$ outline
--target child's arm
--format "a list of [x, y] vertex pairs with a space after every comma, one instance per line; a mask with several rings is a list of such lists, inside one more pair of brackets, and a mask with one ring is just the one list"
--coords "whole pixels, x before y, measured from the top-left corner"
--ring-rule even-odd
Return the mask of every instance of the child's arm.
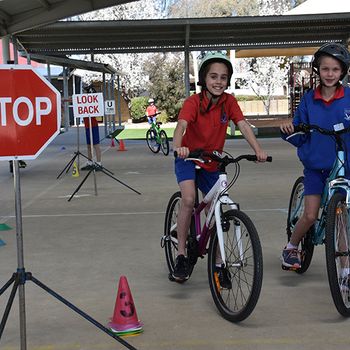
[[179, 119], [175, 128], [173, 136], [173, 150], [177, 152], [178, 156], [182, 158], [186, 158], [187, 157], [189, 153], [189, 149], [186, 147], [182, 147], [182, 139], [187, 127], [187, 121], [183, 120], [184, 119]]
[[258, 159], [258, 161], [266, 161], [267, 155], [267, 153], [262, 149], [255, 136], [251, 127], [246, 120], [242, 120], [237, 123], [237, 125], [244, 137], [247, 141], [254, 151]]

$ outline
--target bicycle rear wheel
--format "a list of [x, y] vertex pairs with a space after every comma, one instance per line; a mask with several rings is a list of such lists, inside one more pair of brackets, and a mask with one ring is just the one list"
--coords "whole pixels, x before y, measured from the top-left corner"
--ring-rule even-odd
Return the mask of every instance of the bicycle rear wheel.
[[326, 229], [326, 257], [328, 278], [331, 292], [334, 303], [339, 313], [346, 317], [350, 317], [350, 276], [349, 272], [350, 266], [350, 252], [349, 211], [346, 205], [346, 196], [342, 193], [335, 193], [330, 200], [327, 208]]
[[218, 239], [216, 234], [211, 237], [208, 254], [208, 274], [211, 293], [216, 306], [223, 317], [229, 321], [234, 322], [239, 322], [247, 318], [253, 311], [257, 303], [261, 290], [263, 274], [263, 266], [262, 251], [258, 234], [254, 225], [249, 217], [244, 213], [238, 210], [229, 210], [222, 215], [222, 224], [224, 232], [224, 246], [226, 258], [226, 267], [233, 288], [221, 288], [219, 280], [216, 265], [217, 254], [219, 254]]
[[[292, 190], [290, 199], [289, 206], [287, 222], [287, 241], [289, 241], [292, 233], [296, 224], [299, 219], [303, 214], [304, 210], [304, 186], [303, 182], [305, 177], [301, 176], [295, 182]], [[310, 265], [313, 256], [314, 246], [312, 239], [313, 234], [314, 230], [314, 226], [312, 226], [303, 238], [300, 243], [301, 251], [301, 267], [295, 271], [300, 274], [306, 272]]]
[[146, 133], [146, 141], [149, 148], [153, 153], [158, 153], [160, 149], [160, 144], [157, 143], [156, 138], [155, 130], [151, 129], [148, 129]]
[[[162, 238], [162, 246], [164, 246], [167, 265], [169, 270], [169, 279], [173, 280], [172, 278], [172, 274], [174, 270], [176, 257], [177, 257], [178, 246], [177, 233], [177, 218], [181, 203], [181, 193], [180, 191], [173, 194], [168, 203], [165, 219], [164, 231], [164, 235]], [[197, 260], [197, 251], [195, 251], [194, 239], [196, 243], [197, 241], [195, 237], [194, 225], [192, 223], [188, 235], [187, 243], [186, 247], [190, 265], [189, 271], [189, 275], [191, 275], [195, 264]]]
[[166, 132], [163, 130], [161, 130], [160, 133], [160, 139], [161, 143], [160, 146], [163, 153], [166, 157], [169, 153], [169, 149], [170, 150], [168, 138]]

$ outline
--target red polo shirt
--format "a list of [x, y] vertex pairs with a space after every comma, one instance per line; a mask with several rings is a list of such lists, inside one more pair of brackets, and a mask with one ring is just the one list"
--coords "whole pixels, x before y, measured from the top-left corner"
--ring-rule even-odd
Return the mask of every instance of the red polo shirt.
[[[211, 151], [215, 150], [222, 151], [224, 146], [229, 119], [236, 124], [241, 120], [245, 120], [243, 114], [234, 96], [224, 93], [220, 98], [217, 104], [213, 104], [207, 113], [201, 114], [200, 110], [206, 111], [209, 101], [205, 93], [203, 93], [202, 107], [200, 107], [200, 94], [193, 95], [186, 99], [177, 119], [186, 120], [188, 124], [185, 134], [182, 140], [182, 146], [188, 147], [191, 151], [197, 149], [202, 149], [206, 151]], [[200, 166], [210, 171], [216, 170], [216, 164], [211, 163]]]

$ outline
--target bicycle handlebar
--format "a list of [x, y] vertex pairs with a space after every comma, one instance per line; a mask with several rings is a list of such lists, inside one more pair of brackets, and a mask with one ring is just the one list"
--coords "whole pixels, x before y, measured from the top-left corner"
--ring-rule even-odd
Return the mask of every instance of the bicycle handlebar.
[[[190, 160], [194, 160], [198, 161], [202, 163], [207, 163], [211, 160], [213, 160], [226, 165], [233, 163], [237, 163], [242, 160], [252, 161], [256, 161], [258, 160], [256, 155], [241, 155], [235, 158], [230, 155], [227, 154], [223, 155], [219, 152], [217, 151], [210, 152], [206, 152], [202, 150], [196, 150], [191, 152], [190, 152], [187, 158], [186, 159]], [[266, 160], [268, 162], [272, 162], [272, 157], [268, 156]], [[174, 156], [176, 159], [178, 155], [176, 151], [174, 151]], [[206, 160], [202, 157], [209, 158], [210, 158], [210, 160]]]
[[147, 115], [145, 114], [146, 117], [153, 117], [158, 115], [162, 113], [160, 112], [156, 112], [156, 113], [151, 115]]
[[315, 130], [325, 135], [331, 135], [333, 136], [338, 135], [349, 132], [350, 131], [350, 127], [345, 128], [338, 130], [330, 130], [322, 128], [317, 125], [311, 124], [302, 123], [295, 126], [294, 125], [294, 130], [293, 134], [295, 134], [299, 132], [309, 133], [310, 132], [313, 130]]

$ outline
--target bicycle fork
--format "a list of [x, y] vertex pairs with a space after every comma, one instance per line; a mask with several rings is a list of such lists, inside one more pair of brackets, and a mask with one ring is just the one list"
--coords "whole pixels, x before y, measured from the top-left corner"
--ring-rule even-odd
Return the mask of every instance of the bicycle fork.
[[[220, 253], [223, 264], [225, 268], [227, 264], [225, 251], [224, 246], [224, 241], [222, 223], [222, 205], [229, 205], [233, 209], [238, 209], [237, 204], [232, 201], [227, 195], [222, 195], [216, 203], [214, 212], [216, 225], [216, 231], [218, 238]], [[236, 237], [240, 256], [240, 261], [243, 261], [243, 248], [241, 238], [241, 229], [240, 224], [235, 222], [234, 225], [234, 233]], [[233, 264], [232, 266], [240, 267], [242, 264]]]

